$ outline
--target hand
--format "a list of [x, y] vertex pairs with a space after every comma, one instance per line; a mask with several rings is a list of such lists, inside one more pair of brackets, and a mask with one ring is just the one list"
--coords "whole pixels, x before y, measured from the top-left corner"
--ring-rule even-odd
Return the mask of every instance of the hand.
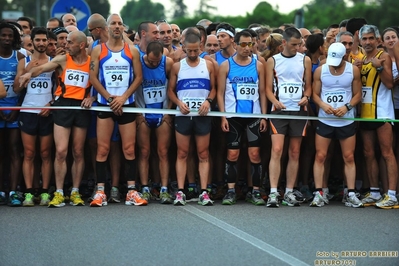
[[184, 102], [180, 101], [179, 102], [178, 106], [179, 108], [181, 113], [185, 115], [186, 115], [190, 113], [190, 109]]
[[229, 132], [229, 124], [227, 119], [225, 118], [227, 117], [221, 117], [221, 128], [223, 132]]
[[61, 47], [57, 47], [59, 48], [56, 48], [56, 55], [65, 55], [66, 53], [65, 48]]
[[260, 132], [266, 132], [267, 128], [267, 120], [263, 118], [260, 120]]
[[110, 106], [111, 110], [115, 112], [122, 108], [125, 103], [127, 99], [123, 96], [109, 96], [113, 99], [109, 106]]
[[5, 120], [6, 120], [6, 116], [3, 111], [0, 111], [0, 119]]
[[117, 116], [121, 116], [123, 113], [123, 108], [121, 108], [112, 112]]
[[[37, 114], [40, 116], [44, 117], [48, 117], [51, 111], [50, 109], [41, 109], [41, 111]], [[48, 104], [44, 105], [47, 106], [51, 106], [49, 102]]]
[[376, 68], [378, 68], [382, 66], [384, 61], [386, 60], [385, 58], [381, 59], [377, 58], [374, 57], [371, 61], [372, 62], [372, 66]]
[[25, 74], [20, 76], [19, 81], [19, 87], [22, 88], [27, 87], [28, 84], [30, 80], [32, 75], [28, 72], [29, 73], [25, 73]]
[[320, 105], [320, 109], [321, 107], [326, 114], [331, 114], [335, 115], [335, 110], [331, 105], [324, 103]]
[[210, 104], [206, 99], [201, 105], [198, 111], [198, 114], [201, 116], [206, 116], [210, 109]]
[[305, 96], [303, 96], [299, 102], [298, 105], [300, 106], [304, 106], [308, 104], [308, 98]]
[[363, 63], [363, 61], [356, 58], [353, 63], [353, 65], [354, 65], [360, 69], [361, 70]]
[[281, 101], [275, 101], [277, 102], [273, 103], [275, 108], [281, 110], [282, 109], [286, 109], [285, 105], [280, 102]]
[[5, 120], [8, 122], [12, 122], [16, 121], [17, 118], [19, 113], [19, 110], [13, 110], [7, 115]]
[[337, 108], [334, 113], [335, 116], [340, 117], [344, 116], [348, 111], [348, 110], [346, 106], [342, 106], [338, 108]]
[[81, 102], [81, 107], [84, 108], [91, 108], [92, 105], [95, 100], [95, 97], [91, 97], [83, 99], [82, 104]]
[[39, 65], [39, 61], [38, 59], [35, 59], [31, 60], [29, 64], [27, 66], [25, 70], [27, 72], [33, 68], [34, 67], [38, 66]]

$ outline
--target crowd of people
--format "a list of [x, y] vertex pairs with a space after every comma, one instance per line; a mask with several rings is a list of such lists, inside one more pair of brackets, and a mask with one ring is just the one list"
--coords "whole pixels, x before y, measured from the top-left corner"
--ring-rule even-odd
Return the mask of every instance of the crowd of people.
[[311, 208], [328, 205], [334, 194], [329, 189], [329, 176], [337, 176], [342, 185], [337, 195], [345, 206], [357, 208], [371, 206], [386, 209], [399, 209], [397, 197], [399, 148], [396, 142], [399, 131], [392, 121], [399, 116], [399, 56], [398, 27], [390, 27], [382, 31], [362, 18], [351, 18], [330, 26], [326, 30], [298, 28], [290, 23], [274, 28], [256, 23], [239, 29], [228, 23], [213, 23], [206, 19], [181, 31], [178, 25], [165, 21], [144, 21], [137, 26], [137, 32], [128, 29], [119, 14], [111, 14], [107, 19], [99, 14], [92, 14], [87, 21], [88, 36], [78, 29], [75, 15], [67, 13], [60, 18], [49, 18], [46, 27], [37, 26], [27, 17], [0, 22], [0, 139], [1, 143], [0, 174], [0, 203], [12, 206], [34, 206], [63, 207], [67, 201], [74, 206], [85, 206], [81, 187], [91, 176], [95, 185], [90, 190], [89, 207], [99, 207], [123, 201], [130, 206], [145, 205], [157, 199], [161, 204], [185, 205], [192, 200], [203, 206], [211, 206], [219, 199], [223, 205], [233, 205], [240, 199], [266, 207], [299, 206], [308, 201]]

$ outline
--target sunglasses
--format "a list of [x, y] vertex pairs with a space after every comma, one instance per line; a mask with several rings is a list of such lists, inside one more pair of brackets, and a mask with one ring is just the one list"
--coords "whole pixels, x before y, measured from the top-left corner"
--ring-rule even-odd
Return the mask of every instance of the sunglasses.
[[94, 30], [102, 27], [94, 27], [96, 28], [88, 29], [88, 30], [90, 33]]
[[252, 42], [242, 42], [238, 44], [239, 46], [245, 48], [246, 46], [251, 47], [255, 44]]

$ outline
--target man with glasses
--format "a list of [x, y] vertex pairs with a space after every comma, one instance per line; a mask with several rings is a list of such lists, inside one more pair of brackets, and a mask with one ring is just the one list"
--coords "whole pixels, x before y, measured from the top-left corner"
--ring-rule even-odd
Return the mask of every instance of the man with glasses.
[[[284, 49], [282, 53], [275, 55], [267, 61], [266, 74], [266, 94], [272, 105], [271, 113], [275, 115], [284, 115], [307, 116], [307, 106], [311, 93], [311, 59], [298, 52], [303, 40], [300, 31], [294, 27], [287, 27], [283, 34], [283, 43]], [[299, 202], [293, 192], [298, 170], [300, 149], [302, 138], [306, 134], [307, 120], [293, 119], [282, 119], [272, 118], [270, 122], [272, 146], [269, 168], [270, 185], [271, 189], [267, 203], [267, 207], [279, 207], [279, 196], [277, 189], [279, 179], [281, 171], [281, 159], [286, 135], [290, 136], [288, 152], [289, 155], [286, 173], [287, 179], [283, 205], [292, 206], [299, 206]]]
[[[252, 56], [252, 48], [254, 44], [250, 33], [244, 30], [236, 34], [234, 39], [237, 44], [237, 53], [221, 64], [218, 75], [218, 90], [217, 94], [219, 110], [222, 112], [265, 114], [267, 107], [265, 89], [265, 79], [264, 66]], [[225, 175], [225, 180], [227, 180], [228, 190], [222, 202], [223, 205], [231, 205], [236, 202], [235, 183], [238, 177], [237, 166], [237, 162], [240, 152], [240, 144], [242, 135], [246, 130], [248, 141], [248, 154], [251, 165], [251, 169], [253, 188], [251, 202], [255, 205], [264, 205], [265, 203], [260, 194], [260, 190], [262, 170], [260, 154], [261, 132], [265, 132], [267, 128], [267, 120], [262, 118], [221, 117], [221, 127], [223, 131], [227, 133], [226, 137], [227, 143], [227, 155]]]

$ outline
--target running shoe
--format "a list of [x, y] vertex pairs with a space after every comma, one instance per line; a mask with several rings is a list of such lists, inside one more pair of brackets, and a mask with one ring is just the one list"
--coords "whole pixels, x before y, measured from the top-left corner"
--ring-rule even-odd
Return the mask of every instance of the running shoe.
[[209, 194], [205, 191], [200, 194], [198, 204], [204, 206], [211, 206], [213, 205], [213, 201], [209, 198]]
[[78, 191], [75, 191], [71, 193], [70, 198], [70, 205], [77, 206], [84, 206], [85, 204], [81, 197], [81, 196]]
[[312, 207], [323, 207], [325, 204], [325, 199], [321, 193], [320, 195], [320, 191], [316, 191], [312, 194], [314, 194], [314, 197], [312, 201], [309, 206]]
[[42, 206], [48, 206], [48, 205], [50, 201], [50, 195], [47, 193], [44, 193], [40, 194], [40, 201], [39, 205]]
[[119, 189], [116, 187], [112, 187], [110, 192], [110, 196], [108, 200], [109, 203], [120, 203], [121, 200], [120, 195]]
[[279, 196], [280, 196], [278, 192], [274, 192], [269, 194], [266, 206], [269, 207], [279, 207]]
[[347, 195], [346, 197], [345, 206], [350, 207], [358, 208], [360, 207], [364, 207], [364, 206], [361, 200], [359, 200], [357, 196], [355, 195], [357, 194], [353, 194], [352, 196]]
[[99, 207], [106, 206], [107, 204], [107, 198], [105, 193], [103, 192], [105, 191], [98, 190], [95, 195], [93, 200], [90, 203], [90, 207]]
[[225, 187], [223, 186], [218, 186], [217, 185], [216, 190], [214, 194], [212, 194], [212, 199], [215, 200], [221, 200], [223, 199], [226, 192], [225, 191]]
[[174, 205], [177, 206], [182, 206], [186, 205], [186, 196], [182, 191], [178, 191], [175, 195]]
[[147, 200], [146, 200], [142, 197], [141, 193], [140, 193], [135, 190], [129, 190], [126, 196], [126, 198], [125, 205], [129, 205], [130, 206], [134, 205], [139, 206], [144, 206], [148, 204]]
[[231, 205], [235, 204], [237, 200], [236, 195], [236, 193], [231, 191], [228, 191], [226, 195], [224, 197], [222, 201], [222, 205]]
[[89, 203], [93, 200], [95, 195], [98, 190], [98, 188], [96, 185], [92, 191], [92, 192], [91, 196], [87, 199], [88, 204]]
[[54, 192], [54, 196], [52, 200], [49, 203], [48, 207], [52, 208], [53, 207], [61, 207], [65, 206], [65, 199], [63, 195], [59, 192]]
[[152, 196], [149, 190], [147, 191], [148, 190], [143, 190], [141, 194], [143, 199], [147, 201], [148, 203], [152, 197]]
[[365, 207], [374, 206], [375, 206], [377, 202], [383, 199], [380, 194], [378, 198], [374, 198], [371, 193], [372, 192], [368, 192], [362, 200], [362, 202]]
[[0, 205], [5, 205], [7, 202], [6, 196], [5, 192], [0, 191]]
[[33, 195], [30, 193], [25, 193], [25, 199], [22, 204], [25, 207], [33, 207], [35, 205], [34, 202], [34, 195]]
[[282, 203], [283, 205], [288, 206], [292, 206], [290, 207], [296, 206], [300, 206], [300, 202], [296, 199], [296, 197], [293, 191], [291, 191], [286, 193], [285, 194]]
[[304, 196], [299, 190], [295, 189], [293, 190], [293, 194], [294, 194], [296, 199], [299, 203], [303, 203], [305, 201], [305, 197]]
[[187, 202], [191, 202], [198, 201], [199, 199], [199, 192], [198, 194], [197, 188], [188, 188], [187, 191], [186, 200]]
[[10, 194], [9, 198], [8, 199], [8, 205], [12, 207], [17, 207], [22, 206], [22, 201], [21, 199], [16, 192], [12, 191]]
[[313, 196], [313, 195], [309, 188], [307, 187], [302, 187], [300, 190], [300, 191], [302, 194], [306, 202], [307, 201], [312, 200]]
[[397, 198], [393, 198], [388, 195], [389, 194], [384, 194], [384, 195], [381, 201], [378, 202], [374, 205], [378, 208], [387, 209], [398, 209], [399, 207]]
[[264, 200], [261, 196], [261, 195], [260, 191], [258, 191], [254, 193], [248, 192], [247, 191], [246, 197], [246, 201], [251, 203], [257, 206], [265, 205], [265, 201]]
[[160, 189], [159, 187], [155, 187], [153, 186], [150, 191], [151, 197], [151, 199], [156, 200], [160, 200]]
[[173, 201], [170, 194], [167, 192], [160, 192], [160, 203], [163, 204], [169, 204], [173, 203]]

